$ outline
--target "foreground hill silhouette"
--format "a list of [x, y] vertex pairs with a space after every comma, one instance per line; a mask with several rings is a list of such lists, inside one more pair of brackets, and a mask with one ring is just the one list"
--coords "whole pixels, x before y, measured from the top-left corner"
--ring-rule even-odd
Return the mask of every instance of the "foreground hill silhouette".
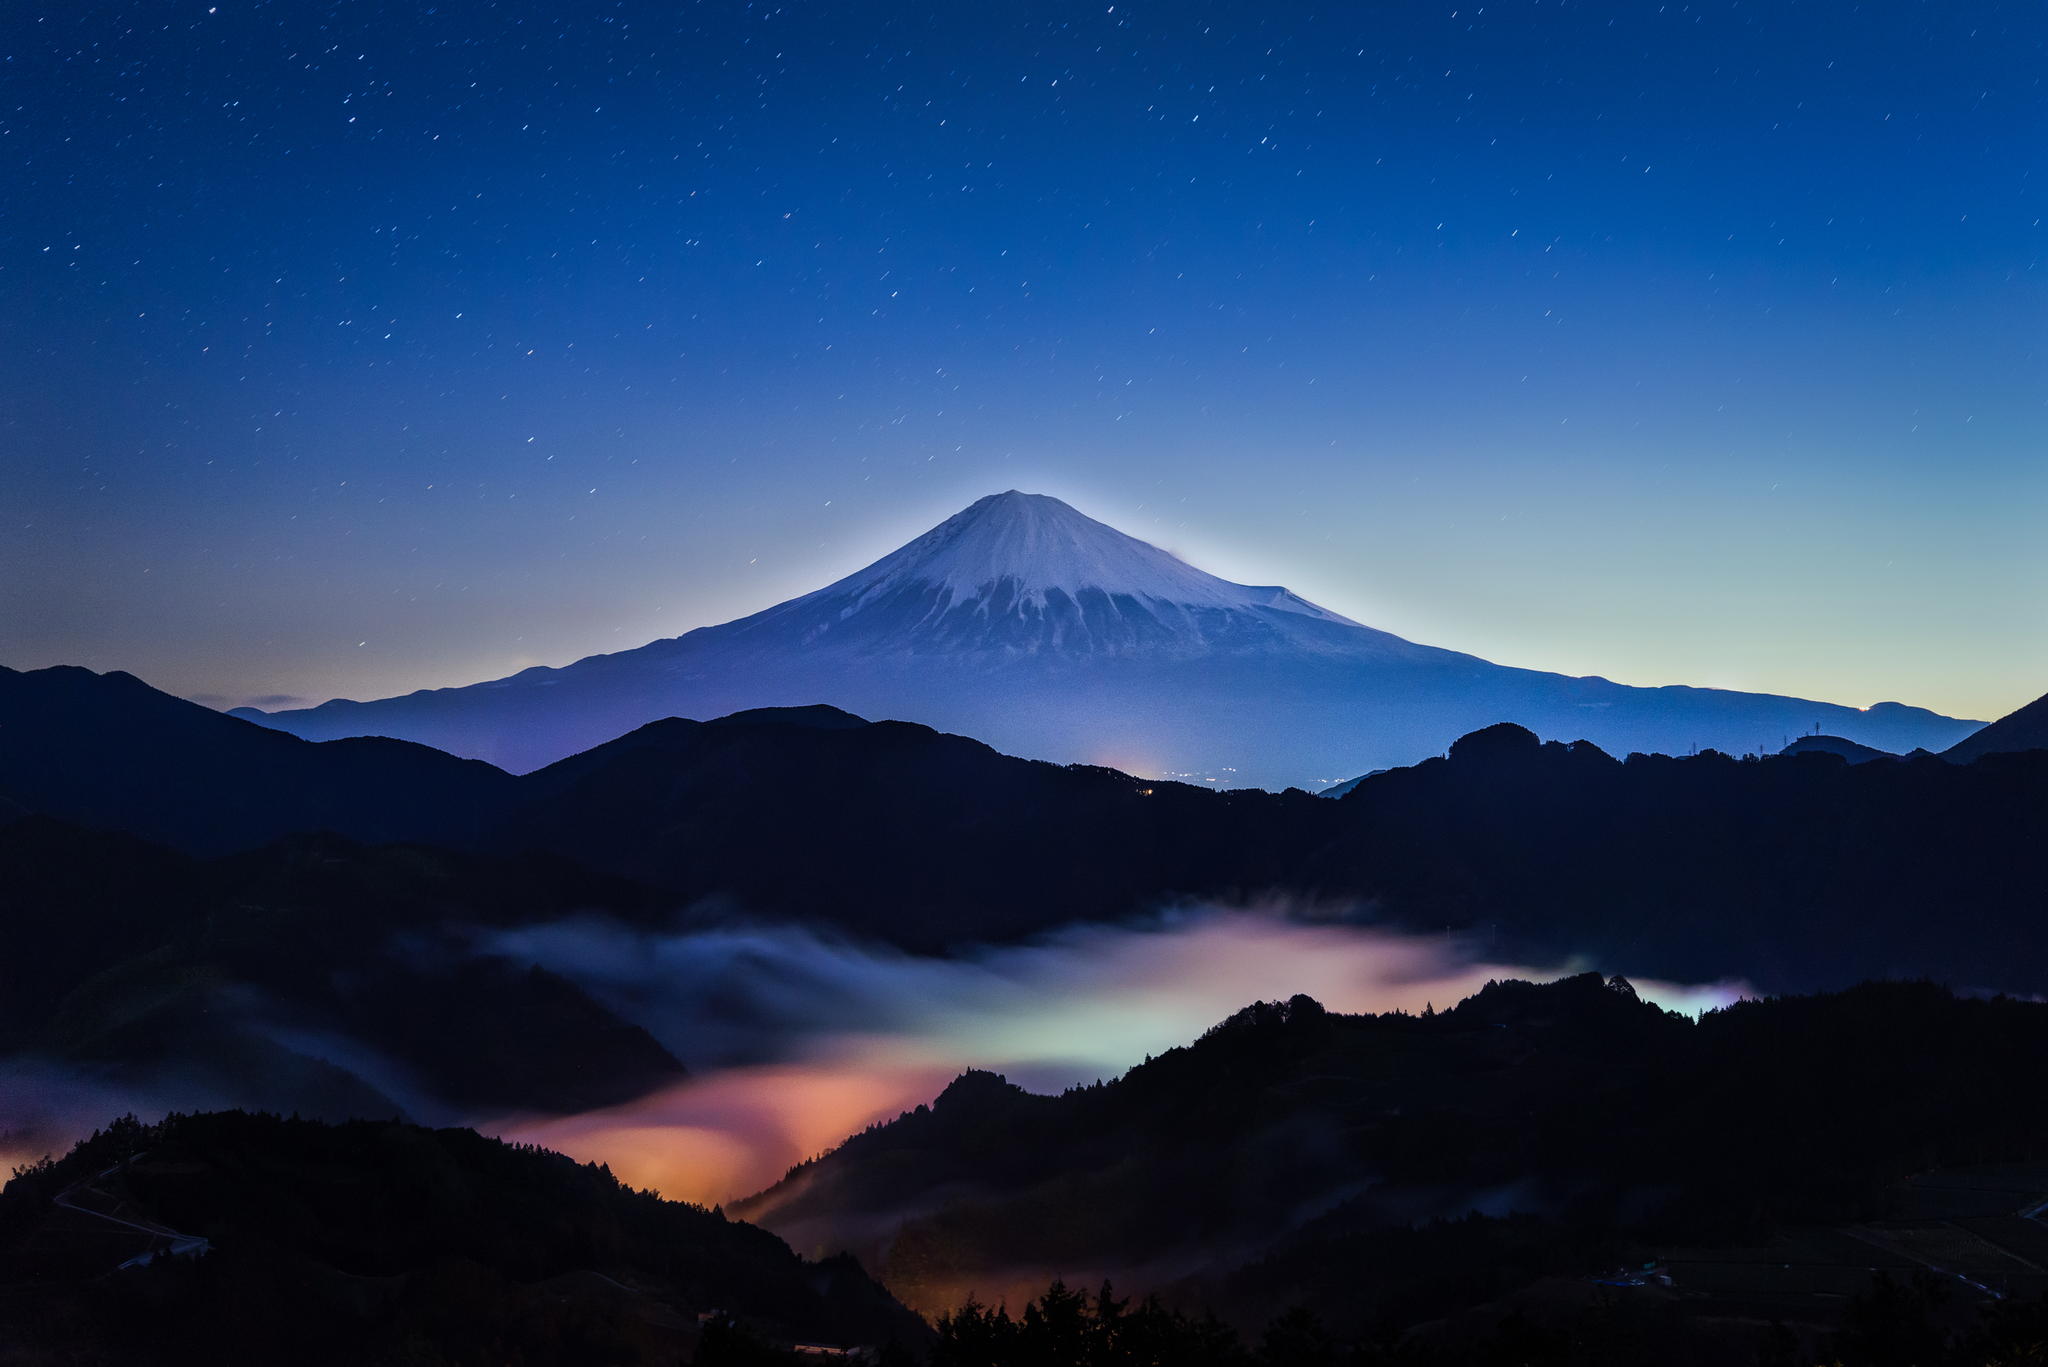
[[503, 679], [367, 702], [336, 700], [310, 709], [239, 715], [313, 739], [374, 735], [404, 737], [524, 773], [669, 715], [703, 718], [764, 706], [828, 703], [865, 715], [907, 717], [984, 740], [1009, 753], [1066, 762], [1111, 763], [1163, 774], [1205, 774], [1280, 790], [1438, 754], [1447, 738], [1507, 717], [1554, 738], [1590, 737], [1612, 750], [1768, 752], [1815, 726], [1888, 750], [1947, 747], [1980, 725], [1889, 701], [1861, 708], [1768, 695], [1679, 686], [1644, 688], [1502, 666], [1459, 652], [1422, 645], [1347, 619], [1277, 586], [1240, 585], [1203, 572], [1054, 498], [1012, 490], [983, 498], [875, 563], [823, 588], [738, 620], [556, 668], [535, 667]]
[[[1748, 1361], [1773, 1317], [1813, 1339], [1840, 1326], [1847, 1303], [1881, 1267], [1909, 1277], [1934, 1231], [1958, 1241], [1983, 1241], [1968, 1269], [2017, 1296], [2040, 1292], [2048, 1229], [2020, 1214], [2048, 1196], [2048, 1098], [2028, 1082], [2048, 1060], [2048, 1006], [2012, 1000], [1966, 1000], [1925, 984], [1871, 984], [1840, 994], [1746, 1002], [1694, 1021], [1641, 1002], [1625, 983], [1588, 974], [1545, 985], [1499, 981], [1447, 1012], [1339, 1017], [1305, 997], [1255, 1006], [1115, 1080], [1053, 1096], [1030, 1095], [987, 1073], [966, 1073], [930, 1105], [858, 1136], [733, 1209], [811, 1250], [851, 1248], [908, 1304], [938, 1311], [969, 1295], [1016, 1304], [1053, 1274], [1147, 1290], [1251, 1328], [1302, 1304], [1342, 1339], [1408, 1333], [1455, 1342], [1454, 1323], [1551, 1278], [1530, 1312], [1572, 1314], [1592, 1303], [1588, 1273], [1654, 1261], [1676, 1275], [1678, 1302], [1648, 1290], [1675, 1339], [1722, 1336], [1743, 1350], [1703, 1360]], [[2021, 1177], [1955, 1179], [1994, 1192], [1984, 1216], [1911, 1210], [1902, 1183], [1933, 1168], [2032, 1162]], [[1854, 1275], [1821, 1274], [1850, 1251]]]
[[[592, 914], [650, 929], [745, 917], [802, 922], [931, 953], [1210, 896], [1434, 934], [1505, 961], [1589, 960], [1668, 980], [1738, 977], [1776, 991], [1925, 973], [1965, 988], [2036, 990], [2048, 966], [2039, 890], [2048, 884], [2048, 751], [1849, 764], [1837, 755], [1618, 757], [1500, 723], [1462, 737], [1440, 758], [1366, 777], [1340, 799], [1143, 782], [1111, 770], [1014, 759], [970, 739], [813, 706], [656, 724], [522, 777], [414, 747], [302, 742], [170, 699], [127, 677], [43, 670], [0, 687], [0, 1062], [115, 1081], [181, 1079], [182, 1092], [332, 1116], [574, 1110], [625, 1100], [683, 1077], [683, 1061], [563, 976], [488, 952], [493, 932]], [[1256, 1009], [1111, 1086], [1046, 1099], [970, 1074], [925, 1112], [851, 1143], [749, 1206], [811, 1252], [851, 1245], [920, 1308], [947, 1309], [974, 1286], [1037, 1295], [1055, 1270], [1223, 1307], [1248, 1332], [1302, 1300], [1342, 1333], [1478, 1334], [1531, 1295], [1541, 1310], [1598, 1268], [1643, 1255], [1699, 1270], [1742, 1239], [1767, 1250], [1715, 1266], [1776, 1267], [1673, 1313], [1737, 1335], [1825, 1292], [1840, 1311], [1879, 1266], [1910, 1275], [1931, 1236], [1887, 1231], [1902, 1185], [1955, 1165], [2039, 1161], [2044, 1007], [1899, 984], [1737, 1008], [1693, 1026], [1595, 977], [1542, 988], [1506, 983], [1441, 1016], [1339, 1018], [1304, 1000]], [[2048, 1264], [2017, 1209], [2048, 1194], [1978, 1184], [2012, 1205], [1958, 1224], [1994, 1276]], [[552, 1335], [557, 1322], [489, 1279], [481, 1296], [428, 1278], [419, 1290]], [[165, 1296], [209, 1305], [199, 1272], [164, 1271]], [[227, 1295], [289, 1294], [234, 1271]], [[66, 767], [68, 753], [124, 781], [92, 783]], [[157, 1213], [150, 1222], [226, 1246], [211, 1233]], [[86, 1318], [151, 1313], [147, 1297]], [[1816, 1267], [1864, 1269], [1843, 1285]]]
[[1966, 766], [1926, 757], [1853, 765], [1825, 753], [1742, 762], [1723, 755], [1611, 757], [1588, 745], [1540, 744], [1522, 728], [1502, 725], [1465, 737], [1442, 759], [1372, 777], [1332, 804], [1347, 818], [1342, 834], [1313, 855], [1310, 882], [1367, 896], [1409, 924], [1466, 928], [1510, 953], [1577, 951], [1644, 975], [1695, 980], [1734, 977], [1777, 990], [1846, 985], [1870, 977], [1929, 977], [1967, 987], [2035, 991], [2048, 965], [2048, 933], [2034, 910], [2048, 875], [2048, 753], [1991, 755]]
[[1778, 752], [1781, 757], [1791, 757], [1812, 753], [1824, 753], [1836, 755], [1853, 764], [1897, 758], [1892, 753], [1865, 746], [1838, 736], [1809, 735], [1798, 738]]
[[[1826, 753], [1741, 762], [1723, 755], [1615, 758], [1588, 744], [1545, 743], [1506, 723], [1466, 736], [1443, 757], [1366, 778], [1338, 800], [1147, 782], [1111, 770], [1014, 759], [970, 739], [818, 708], [746, 713], [708, 723], [669, 719], [522, 778], [411, 746], [351, 752], [343, 777], [313, 772], [340, 742], [299, 742], [161, 695], [126, 677], [45, 670], [17, 677], [67, 701], [28, 710], [0, 696], [0, 792], [24, 809], [179, 843], [195, 852], [254, 847], [306, 822], [369, 838], [451, 843], [485, 861], [544, 852], [629, 881], [641, 891], [607, 896], [632, 917], [695, 912], [805, 921], [923, 951], [1027, 935], [1071, 921], [1136, 916], [1184, 898], [1256, 899], [1271, 893], [1379, 924], [1469, 934], [1488, 952], [1543, 963], [1583, 953], [1648, 976], [1692, 981], [1733, 975], [1772, 989], [1804, 989], [1921, 972], [1963, 986], [2032, 990], [2048, 970], [2038, 894], [2048, 883], [2048, 751], [1992, 754], [1965, 765], [1924, 757], [1852, 766]], [[151, 738], [204, 731], [205, 764]], [[65, 765], [73, 749], [123, 782], [90, 784]], [[468, 796], [424, 798], [451, 771]], [[275, 747], [297, 751], [288, 782], [274, 768]], [[104, 757], [107, 734], [128, 735], [120, 762]], [[547, 909], [527, 904], [513, 919], [543, 919]]]
[[[1961, 999], [1923, 984], [1872, 985], [1845, 994], [1743, 1004], [1694, 1023], [1641, 1003], [1625, 983], [1588, 974], [1546, 985], [1502, 981], [1442, 1014], [1336, 1017], [1306, 998], [1256, 1005], [1116, 1081], [1046, 1098], [970, 1072], [927, 1106], [807, 1164], [745, 1208], [826, 1249], [850, 1243], [902, 1294], [943, 1311], [936, 1337], [844, 1256], [806, 1262], [759, 1226], [621, 1187], [605, 1169], [456, 1130], [223, 1113], [116, 1122], [60, 1160], [28, 1165], [0, 1193], [0, 1357], [11, 1363], [781, 1363], [813, 1360], [790, 1345], [878, 1346], [881, 1360], [938, 1366], [1487, 1367], [1658, 1362], [1693, 1367], [1819, 1362], [1865, 1367], [2022, 1362], [2048, 1324], [2039, 1205], [2048, 1198], [2047, 1101], [2027, 1082], [2048, 1059], [2048, 1005]], [[1051, 1269], [1117, 1277], [1124, 1297], [1045, 1287]]]
[[446, 842], [476, 838], [476, 815], [494, 811], [510, 778], [493, 767], [406, 742], [371, 738], [316, 746], [169, 696], [127, 674], [62, 666], [23, 672], [0, 668], [0, 792], [35, 811], [89, 825], [125, 831], [202, 855], [250, 848], [292, 833], [325, 829], [366, 841], [415, 840]]
[[[336, 1125], [238, 1112], [175, 1116], [152, 1126], [127, 1120], [96, 1133], [61, 1160], [20, 1171], [0, 1195], [0, 1358], [12, 1363], [672, 1363], [701, 1348], [700, 1313], [737, 1320], [763, 1342], [918, 1346], [930, 1332], [846, 1259], [807, 1264], [773, 1236], [720, 1214], [623, 1187], [606, 1169], [458, 1131], [369, 1122]], [[116, 1266], [175, 1244], [188, 1253], [117, 1273]]]
[[1989, 754], [2048, 750], [2048, 695], [2045, 695], [1965, 738], [1944, 752], [1944, 757], [1957, 762], [1968, 762]]

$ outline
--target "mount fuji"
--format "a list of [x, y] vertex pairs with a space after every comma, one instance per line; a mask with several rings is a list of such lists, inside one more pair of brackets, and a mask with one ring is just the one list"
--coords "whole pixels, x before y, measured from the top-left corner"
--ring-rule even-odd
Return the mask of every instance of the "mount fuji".
[[1470, 655], [1416, 644], [1330, 612], [1282, 588], [1239, 585], [1208, 574], [1049, 497], [1011, 491], [986, 497], [881, 560], [833, 584], [744, 618], [559, 668], [535, 667], [503, 679], [367, 702], [336, 700], [305, 710], [235, 714], [314, 740], [375, 734], [413, 740], [523, 773], [669, 715], [706, 718], [755, 707], [828, 703], [862, 715], [906, 719], [973, 736], [1012, 754], [1240, 786], [1316, 786], [1366, 770], [1411, 763], [1490, 723], [1514, 720], [1551, 739], [1590, 739], [1607, 750], [1771, 752], [1812, 727], [1886, 750], [1947, 749], [1981, 725], [1890, 702], [1863, 709], [1777, 696], [1675, 686], [1644, 688], [1496, 665]]

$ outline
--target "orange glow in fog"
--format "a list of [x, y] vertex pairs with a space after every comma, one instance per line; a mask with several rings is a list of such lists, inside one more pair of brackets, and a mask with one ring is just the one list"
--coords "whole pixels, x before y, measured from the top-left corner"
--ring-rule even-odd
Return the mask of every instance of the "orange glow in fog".
[[[745, 953], [715, 953], [713, 936], [615, 946], [606, 962], [646, 969], [643, 1000], [658, 1017], [660, 1003], [701, 1001], [701, 979], [669, 978], [664, 953], [689, 972], [714, 962], [721, 990], [741, 996], [771, 988], [805, 1022], [781, 1038], [781, 1061], [700, 1070], [695, 1078], [627, 1104], [577, 1115], [500, 1117], [485, 1130], [609, 1165], [624, 1181], [708, 1206], [754, 1194], [849, 1136], [935, 1098], [960, 1071], [983, 1067], [1040, 1092], [1116, 1077], [1145, 1058], [1184, 1044], [1250, 1002], [1307, 993], [1335, 1012], [1445, 1009], [1498, 976], [1547, 980], [1568, 972], [1475, 962], [1456, 941], [1261, 914], [1210, 911], [1149, 928], [1076, 926], [1027, 944], [987, 948], [953, 960], [926, 959], [784, 931], [742, 931]], [[1644, 996], [1691, 1011], [1732, 1000], [1740, 985], [1688, 991], [1639, 981]], [[691, 1042], [714, 1020], [691, 1018], [670, 1027], [664, 1041], [688, 1064]]]
[[674, 1198], [713, 1206], [774, 1184], [794, 1164], [825, 1151], [873, 1123], [885, 1121], [934, 1097], [955, 1073], [946, 1065], [900, 1066], [848, 1058], [837, 1064], [779, 1064], [733, 1069], [673, 1086], [622, 1106], [563, 1117], [510, 1120], [488, 1128], [509, 1141], [538, 1144], [584, 1161], [606, 1162], [623, 1181]]

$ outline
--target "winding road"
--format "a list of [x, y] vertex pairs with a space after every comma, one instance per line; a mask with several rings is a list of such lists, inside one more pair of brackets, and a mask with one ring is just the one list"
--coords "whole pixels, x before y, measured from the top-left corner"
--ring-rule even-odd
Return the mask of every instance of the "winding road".
[[120, 1263], [119, 1268], [141, 1267], [163, 1253], [172, 1256], [195, 1256], [207, 1252], [212, 1246], [204, 1237], [188, 1235], [153, 1222], [132, 1220], [79, 1203], [77, 1198], [80, 1193], [107, 1201], [119, 1207], [120, 1199], [91, 1185], [105, 1180], [146, 1154], [137, 1154], [89, 1178], [83, 1178], [60, 1191], [51, 1201], [54, 1206], [151, 1236], [153, 1243], [147, 1250]]

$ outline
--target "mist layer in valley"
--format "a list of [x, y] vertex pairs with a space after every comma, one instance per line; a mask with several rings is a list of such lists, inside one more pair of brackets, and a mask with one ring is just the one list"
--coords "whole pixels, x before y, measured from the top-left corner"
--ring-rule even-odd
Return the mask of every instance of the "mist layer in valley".
[[[967, 1069], [989, 1070], [1037, 1092], [1110, 1079], [1152, 1055], [1186, 1043], [1249, 1002], [1309, 994], [1339, 1013], [1441, 1010], [1497, 978], [1551, 979], [1574, 967], [1494, 963], [1471, 942], [1310, 921], [1279, 905], [1255, 908], [1189, 907], [1134, 926], [1075, 925], [1026, 942], [932, 958], [785, 925], [749, 923], [663, 934], [594, 915], [475, 935], [469, 951], [494, 970], [541, 968], [570, 982], [654, 1038], [689, 1069], [688, 1077], [623, 1103], [573, 1111], [481, 1111], [449, 1098], [369, 1042], [254, 1017], [259, 1033], [306, 1068], [331, 1072], [349, 1110], [477, 1128], [608, 1164], [627, 1182], [710, 1205], [756, 1192], [851, 1134], [930, 1100]], [[23, 1062], [0, 1071], [0, 1109], [13, 1119], [0, 1140], [0, 1158], [16, 1162], [62, 1148], [114, 1114], [277, 1104], [256, 1081], [244, 1089], [195, 1062], [117, 1078]], [[1693, 1013], [1736, 999], [1741, 983], [1693, 987], [1638, 982], [1644, 996]]]
[[[693, 1078], [627, 1105], [562, 1117], [498, 1119], [499, 1132], [586, 1158], [602, 1158], [628, 1178], [675, 1196], [712, 1203], [751, 1193], [850, 1134], [927, 1101], [968, 1068], [993, 1071], [1033, 1091], [1055, 1091], [1115, 1076], [1153, 1054], [1186, 1043], [1248, 1002], [1308, 994], [1338, 1012], [1420, 1011], [1450, 1006], [1496, 977], [1551, 979], [1570, 968], [1492, 964], [1461, 939], [1411, 936], [1293, 919], [1276, 908], [1250, 910], [1202, 907], [1136, 927], [1076, 926], [1028, 943], [935, 959], [784, 928], [748, 927], [663, 937], [602, 922], [569, 922], [495, 937], [493, 952], [548, 965], [646, 1029], [693, 1068]], [[1674, 1009], [1695, 1012], [1735, 1000], [1743, 985], [1637, 984], [1644, 995]]]

